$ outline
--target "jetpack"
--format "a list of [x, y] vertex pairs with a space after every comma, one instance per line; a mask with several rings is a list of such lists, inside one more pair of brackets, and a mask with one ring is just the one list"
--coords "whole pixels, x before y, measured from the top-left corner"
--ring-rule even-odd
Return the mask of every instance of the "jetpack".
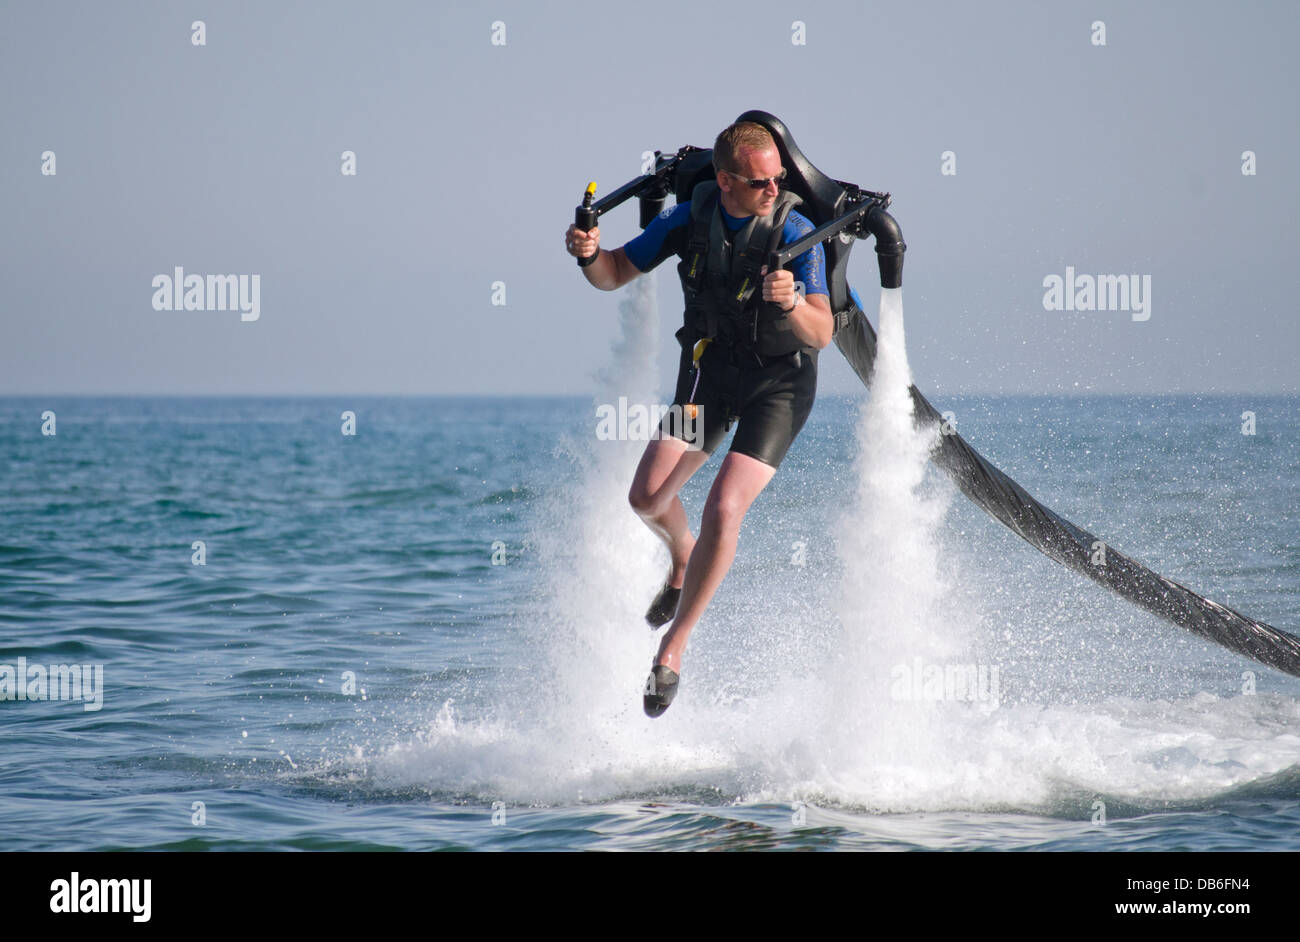
[[[1300, 637], [1249, 618], [1160, 575], [1044, 506], [955, 433], [939, 435], [930, 457], [974, 503], [1047, 556], [1106, 587], [1135, 604], [1194, 633], [1276, 669], [1300, 677]], [[876, 351], [876, 336], [847, 280], [848, 259], [855, 240], [874, 237], [882, 288], [901, 288], [905, 246], [899, 226], [889, 213], [891, 194], [867, 190], [825, 176], [801, 152], [786, 126], [773, 115], [754, 109], [736, 119], [761, 124], [772, 134], [788, 175], [781, 185], [801, 197], [800, 212], [812, 221], [816, 229], [798, 241], [781, 247], [768, 259], [768, 271], [776, 270], [820, 242], [824, 246], [830, 303], [835, 319], [834, 342], [865, 386], [870, 387]], [[655, 168], [596, 201], [592, 184], [574, 215], [578, 229], [593, 229], [600, 215], [634, 197], [640, 202], [640, 225], [644, 229], [673, 195], [678, 203], [688, 201], [696, 184], [713, 178], [712, 151], [687, 145], [671, 155], [655, 151]], [[913, 384], [910, 389], [917, 426], [941, 423], [940, 414]], [[1093, 547], [1105, 545], [1104, 565], [1093, 564]]]

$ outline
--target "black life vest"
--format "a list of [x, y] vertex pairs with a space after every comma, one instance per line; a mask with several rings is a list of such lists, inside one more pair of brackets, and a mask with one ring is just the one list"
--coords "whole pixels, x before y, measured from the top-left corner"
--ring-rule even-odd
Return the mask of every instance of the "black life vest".
[[688, 241], [678, 269], [686, 301], [685, 322], [694, 339], [706, 337], [765, 358], [782, 356], [801, 351], [814, 355], [817, 351], [797, 338], [788, 314], [778, 303], [763, 301], [759, 272], [771, 253], [779, 248], [787, 215], [802, 200], [789, 190], [782, 190], [770, 215], [752, 217], [739, 231], [731, 232], [723, 221], [717, 183], [705, 180], [692, 190]]

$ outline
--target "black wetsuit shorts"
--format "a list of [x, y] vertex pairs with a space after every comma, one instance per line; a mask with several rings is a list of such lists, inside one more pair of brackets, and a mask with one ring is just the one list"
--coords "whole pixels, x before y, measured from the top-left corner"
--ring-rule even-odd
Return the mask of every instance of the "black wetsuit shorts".
[[[673, 407], [662, 422], [662, 433], [696, 444], [708, 455], [714, 451], [735, 422], [739, 423], [730, 449], [777, 468], [807, 420], [816, 398], [817, 355], [804, 352], [762, 359], [715, 340], [707, 346], [701, 358], [698, 379], [693, 363], [694, 338], [684, 326], [676, 335], [682, 349]], [[699, 407], [693, 420], [687, 408], [690, 403]]]

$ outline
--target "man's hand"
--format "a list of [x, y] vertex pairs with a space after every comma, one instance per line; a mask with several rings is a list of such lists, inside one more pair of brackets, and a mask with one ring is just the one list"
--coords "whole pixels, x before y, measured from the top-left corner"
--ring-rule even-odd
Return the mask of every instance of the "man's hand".
[[604, 252], [599, 249], [599, 226], [585, 232], [571, 223], [565, 234], [566, 252], [576, 258], [594, 257], [594, 262], [580, 269], [590, 284], [602, 290], [613, 291], [637, 277], [641, 273], [627, 258], [622, 248]]
[[[783, 268], [765, 275], [763, 283], [762, 300], [777, 303], [788, 312], [804, 299], [795, 288], [793, 273]], [[768, 268], [764, 265], [759, 274], [765, 274]]]
[[[779, 304], [789, 315], [793, 331], [802, 342], [816, 349], [822, 349], [830, 343], [833, 335], [833, 323], [828, 296], [816, 293], [808, 298], [796, 290], [793, 274], [787, 270], [782, 269], [765, 275], [762, 296], [764, 300]], [[767, 273], [765, 265], [759, 274]]]
[[565, 234], [566, 251], [575, 258], [584, 258], [592, 256], [599, 252], [599, 226], [588, 231], [578, 229], [571, 223]]

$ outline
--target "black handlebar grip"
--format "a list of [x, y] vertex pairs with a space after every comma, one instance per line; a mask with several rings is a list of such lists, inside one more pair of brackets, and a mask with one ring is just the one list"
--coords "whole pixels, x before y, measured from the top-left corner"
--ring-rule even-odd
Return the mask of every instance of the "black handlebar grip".
[[[579, 229], [588, 232], [596, 227], [599, 218], [596, 211], [589, 206], [584, 205], [576, 208], [574, 224]], [[592, 256], [577, 258], [578, 267], [587, 267], [595, 261], [599, 254], [599, 248]], [[585, 201], [590, 201], [588, 196]]]

